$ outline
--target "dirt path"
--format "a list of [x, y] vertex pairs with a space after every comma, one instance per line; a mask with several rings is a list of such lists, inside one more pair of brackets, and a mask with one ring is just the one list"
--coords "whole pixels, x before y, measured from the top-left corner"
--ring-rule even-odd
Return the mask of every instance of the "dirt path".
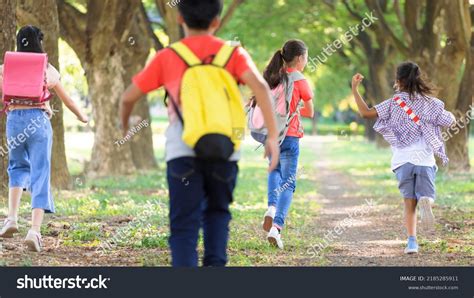
[[[444, 228], [446, 217], [451, 218], [448, 210], [434, 209], [437, 220], [436, 229], [429, 231], [420, 229], [418, 235], [421, 241], [420, 254], [407, 256], [402, 253], [406, 242], [405, 231], [403, 227], [403, 207], [401, 199], [396, 197], [377, 198], [372, 196], [366, 197], [359, 194], [359, 187], [353, 178], [346, 174], [332, 169], [331, 161], [327, 159], [324, 144], [320, 142], [314, 144], [316, 151], [320, 152], [320, 156], [315, 164], [320, 200], [323, 206], [317, 222], [318, 230], [315, 235], [322, 239], [317, 249], [326, 248], [322, 253], [328, 266], [445, 266], [474, 265], [472, 254], [455, 250], [463, 245], [463, 241], [455, 239], [451, 232]], [[473, 226], [469, 224], [455, 234], [469, 233]]]

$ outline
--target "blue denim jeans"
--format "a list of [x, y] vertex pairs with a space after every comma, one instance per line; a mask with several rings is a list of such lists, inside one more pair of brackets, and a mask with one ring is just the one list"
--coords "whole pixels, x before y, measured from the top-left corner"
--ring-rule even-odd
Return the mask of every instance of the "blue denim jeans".
[[53, 213], [55, 210], [50, 185], [51, 159], [52, 141], [53, 137], [51, 123], [45, 112], [39, 109], [30, 109], [28, 110], [15, 110], [8, 112], [7, 117], [6, 129], [9, 157], [8, 173], [9, 177], [9, 188], [18, 187], [28, 189], [31, 193], [32, 203], [32, 209], [43, 209], [47, 213]]
[[276, 206], [276, 212], [274, 220], [274, 224], [281, 228], [283, 228], [292, 200], [296, 187], [296, 179], [299, 154], [299, 138], [293, 137], [286, 137], [280, 147], [281, 152], [280, 155], [280, 161], [276, 169], [271, 172], [268, 177], [268, 206]]
[[229, 206], [233, 199], [233, 192], [236, 185], [238, 167], [236, 162], [209, 162], [190, 157], [185, 157], [169, 161], [167, 165], [167, 177], [169, 186], [170, 206], [170, 227], [171, 233], [169, 241], [172, 257], [172, 266], [177, 267], [198, 267], [198, 258], [197, 247], [200, 228], [203, 227], [204, 237], [204, 253], [203, 266], [226, 266], [227, 260], [227, 247], [229, 232], [229, 225], [231, 218]]

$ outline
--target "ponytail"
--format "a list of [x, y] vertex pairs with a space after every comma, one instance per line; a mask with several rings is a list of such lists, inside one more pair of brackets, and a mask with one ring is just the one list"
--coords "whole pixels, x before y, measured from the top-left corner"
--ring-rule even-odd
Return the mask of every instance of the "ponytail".
[[285, 43], [282, 49], [278, 50], [273, 56], [269, 63], [264, 72], [264, 78], [272, 89], [276, 88], [283, 81], [287, 81], [288, 77], [286, 72], [285, 67], [291, 64], [296, 58], [300, 56], [305, 55], [308, 49], [304, 42], [299, 40], [290, 40]]
[[266, 68], [263, 75], [264, 79], [266, 80], [270, 87], [272, 89], [276, 88], [281, 82], [286, 74], [283, 70], [284, 66], [284, 60], [282, 52], [282, 50], [278, 50], [273, 56], [270, 62]]

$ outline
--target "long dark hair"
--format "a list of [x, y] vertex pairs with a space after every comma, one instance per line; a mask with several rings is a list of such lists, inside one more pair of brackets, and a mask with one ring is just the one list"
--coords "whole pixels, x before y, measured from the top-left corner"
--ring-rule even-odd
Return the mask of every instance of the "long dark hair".
[[276, 88], [283, 80], [287, 80], [287, 75], [284, 66], [289, 64], [293, 62], [295, 58], [303, 55], [307, 52], [308, 48], [304, 42], [300, 40], [290, 40], [285, 43], [282, 49], [278, 50], [273, 56], [270, 62], [266, 68], [263, 75], [270, 87], [272, 89]]
[[37, 27], [30, 25], [21, 28], [17, 35], [17, 51], [20, 52], [44, 53], [42, 43], [44, 36], [41, 30]]
[[397, 68], [396, 78], [400, 85], [400, 91], [408, 92], [411, 100], [415, 94], [423, 95], [421, 96], [426, 97], [433, 94], [435, 87], [431, 83], [427, 81], [419, 66], [415, 63], [410, 61], [406, 61], [408, 62], [401, 63]]

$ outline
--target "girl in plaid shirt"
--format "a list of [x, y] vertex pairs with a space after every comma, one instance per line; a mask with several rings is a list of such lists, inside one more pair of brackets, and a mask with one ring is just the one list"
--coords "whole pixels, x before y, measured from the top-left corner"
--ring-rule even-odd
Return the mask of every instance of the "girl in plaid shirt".
[[416, 239], [416, 208], [419, 204], [422, 224], [433, 226], [434, 218], [431, 207], [435, 198], [435, 177], [437, 170], [435, 156], [439, 157], [445, 166], [448, 162], [443, 139], [441, 135], [441, 128], [452, 126], [455, 122], [454, 115], [444, 109], [444, 103], [440, 100], [431, 96], [433, 89], [422, 77], [422, 73], [418, 65], [412, 62], [404, 62], [398, 66], [396, 76], [395, 93], [393, 97], [370, 109], [358, 92], [358, 88], [364, 77], [360, 74], [356, 74], [352, 80], [352, 90], [361, 116], [368, 119], [378, 118], [374, 129], [384, 137], [387, 142], [391, 145], [393, 153], [392, 162], [392, 168], [399, 182], [399, 188], [405, 202], [405, 223], [408, 235], [408, 242], [404, 253], [411, 254], [418, 252], [418, 245]]

